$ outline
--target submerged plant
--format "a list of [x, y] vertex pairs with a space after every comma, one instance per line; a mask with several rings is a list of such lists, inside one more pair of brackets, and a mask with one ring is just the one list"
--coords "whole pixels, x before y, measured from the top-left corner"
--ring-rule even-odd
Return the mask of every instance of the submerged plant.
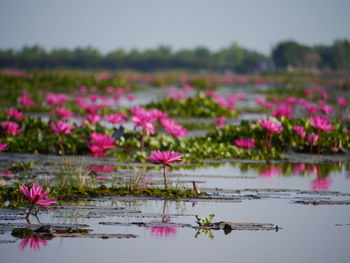
[[155, 164], [162, 164], [163, 166], [163, 173], [165, 189], [167, 189], [166, 166], [167, 167], [171, 167], [171, 165], [170, 164], [174, 162], [178, 162], [182, 160], [182, 156], [178, 153], [170, 150], [166, 151], [162, 151], [156, 150], [157, 151], [152, 151], [152, 155], [148, 157], [146, 157], [148, 160]]
[[31, 188], [28, 191], [28, 189], [24, 184], [20, 185], [20, 189], [24, 195], [32, 204], [26, 216], [27, 219], [30, 215], [35, 205], [39, 205], [44, 207], [50, 210], [49, 206], [56, 203], [56, 198], [54, 198], [46, 199], [50, 191], [48, 188], [44, 191], [42, 193], [42, 187], [41, 185], [37, 185], [33, 183]]

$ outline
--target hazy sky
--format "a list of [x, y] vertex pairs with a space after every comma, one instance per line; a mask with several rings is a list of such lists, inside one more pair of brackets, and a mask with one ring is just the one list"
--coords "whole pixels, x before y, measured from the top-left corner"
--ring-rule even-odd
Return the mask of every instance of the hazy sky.
[[292, 39], [305, 44], [330, 44], [336, 39], [350, 39], [350, 0], [95, 0], [0, 0], [0, 48], [21, 48], [25, 45], [39, 44], [48, 49], [65, 47], [70, 48], [89, 45], [98, 48], [101, 52], [106, 52], [120, 48], [128, 49], [137, 48], [141, 49], [154, 48], [162, 44], [170, 45], [173, 49], [190, 48], [202, 45], [214, 50], [227, 46], [232, 42], [236, 42], [242, 46], [262, 52], [269, 53], [274, 44], [284, 40]]

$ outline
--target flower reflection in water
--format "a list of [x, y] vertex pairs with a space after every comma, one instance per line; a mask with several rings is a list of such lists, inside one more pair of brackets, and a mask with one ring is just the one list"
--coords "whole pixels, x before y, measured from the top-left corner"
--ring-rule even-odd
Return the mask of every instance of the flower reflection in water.
[[38, 251], [41, 249], [42, 245], [45, 246], [47, 245], [48, 241], [37, 236], [33, 236], [33, 237], [26, 238], [21, 241], [18, 247], [19, 252], [20, 251], [23, 251], [28, 245], [29, 244], [30, 249], [33, 251]]
[[330, 178], [317, 178], [311, 182], [311, 184], [310, 189], [314, 191], [325, 191], [329, 190], [330, 185], [332, 181]]
[[277, 177], [281, 175], [282, 169], [281, 167], [269, 167], [260, 172], [260, 175], [264, 177], [270, 178], [273, 177]]
[[155, 226], [146, 227], [150, 230], [150, 232], [151, 236], [157, 238], [164, 238], [173, 237], [175, 236], [177, 232], [179, 227], [171, 225], [173, 223], [171, 223], [169, 218], [166, 214], [167, 208], [167, 201], [165, 200], [163, 204], [163, 209], [162, 214], [165, 216], [163, 216], [161, 221], [158, 226], [155, 222]]
[[179, 227], [171, 226], [154, 226], [149, 228], [151, 232], [150, 232], [152, 236], [157, 237], [164, 237], [175, 236], [177, 232], [178, 228]]

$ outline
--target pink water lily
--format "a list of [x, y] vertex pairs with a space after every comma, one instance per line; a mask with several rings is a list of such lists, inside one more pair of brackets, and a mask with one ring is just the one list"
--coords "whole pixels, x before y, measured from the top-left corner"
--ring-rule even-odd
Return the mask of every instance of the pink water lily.
[[146, 157], [148, 160], [155, 164], [159, 164], [163, 165], [163, 173], [165, 189], [167, 189], [166, 166], [171, 167], [171, 165], [170, 164], [174, 162], [178, 162], [182, 160], [182, 156], [178, 153], [170, 150], [166, 151], [164, 151], [156, 150], [151, 152], [152, 155], [148, 157]]
[[167, 133], [172, 135], [176, 137], [176, 138], [184, 136], [187, 134], [187, 130], [182, 126], [175, 121], [167, 118], [163, 118], [162, 120], [161, 118], [161, 124], [164, 128]]
[[110, 149], [112, 149], [116, 147], [114, 144], [116, 139], [105, 134], [101, 133], [93, 132], [91, 135], [90, 133], [91, 143], [88, 147], [92, 153], [92, 155], [96, 157], [101, 157], [106, 155], [105, 150]]
[[48, 105], [63, 106], [66, 102], [68, 98], [69, 97], [65, 94], [56, 94], [49, 92], [51, 93], [48, 93], [45, 99], [45, 101]]
[[57, 107], [56, 112], [60, 117], [65, 118], [71, 118], [75, 115], [69, 110], [64, 108], [58, 108]]
[[288, 104], [282, 104], [278, 106], [277, 107], [272, 113], [272, 116], [277, 117], [281, 117], [292, 118], [293, 114], [292, 113], [292, 107]]
[[328, 119], [322, 116], [312, 116], [311, 119], [311, 126], [319, 130], [320, 130], [324, 131], [329, 132], [333, 130], [333, 125], [330, 124]]
[[5, 134], [7, 134], [15, 136], [23, 131], [19, 129], [19, 125], [17, 123], [10, 121], [4, 121], [0, 123], [0, 125], [5, 132]]
[[254, 148], [255, 142], [255, 141], [256, 140], [248, 138], [250, 139], [238, 139], [234, 141], [235, 145], [238, 147], [246, 149], [250, 149]]
[[306, 132], [303, 126], [294, 126], [293, 129], [301, 139], [304, 139], [306, 135]]
[[8, 144], [6, 144], [0, 143], [0, 152], [4, 151], [8, 149]]
[[343, 107], [347, 107], [348, 106], [348, 102], [345, 97], [338, 97], [337, 100], [338, 105]]
[[326, 115], [329, 115], [334, 112], [333, 107], [327, 104], [325, 104], [321, 106], [320, 109], [321, 112]]
[[89, 123], [93, 125], [97, 123], [101, 120], [101, 118], [98, 114], [92, 113], [87, 115], [86, 114], [85, 118]]
[[27, 219], [31, 213], [33, 208], [35, 205], [39, 205], [44, 207], [48, 209], [50, 209], [50, 207], [49, 206], [56, 203], [56, 198], [54, 198], [46, 199], [50, 191], [48, 188], [44, 191], [42, 191], [42, 187], [41, 185], [37, 185], [33, 183], [31, 188], [28, 191], [28, 188], [23, 184], [19, 186], [20, 189], [24, 195], [32, 204], [26, 216]]
[[282, 125], [279, 121], [270, 119], [264, 120], [259, 120], [259, 123], [261, 127], [272, 133], [279, 133], [283, 130], [283, 126]]
[[62, 134], [71, 134], [74, 127], [69, 123], [65, 121], [59, 120], [56, 124], [51, 122], [50, 127], [55, 133]]
[[23, 120], [24, 118], [24, 116], [22, 112], [18, 111], [18, 110], [13, 108], [9, 108], [7, 111], [7, 115], [9, 118], [13, 118], [17, 120]]
[[127, 118], [126, 114], [122, 113], [111, 113], [113, 114], [105, 115], [104, 114], [104, 118], [109, 122], [113, 124], [117, 124], [125, 122]]
[[307, 140], [309, 142], [310, 146], [310, 151], [312, 154], [313, 150], [313, 145], [317, 143], [318, 142], [319, 142], [320, 135], [312, 133], [308, 135]]
[[283, 128], [282, 124], [278, 121], [276, 120], [268, 119], [266, 120], [259, 120], [259, 123], [260, 125], [263, 129], [267, 130], [266, 138], [267, 146], [270, 147], [272, 146], [272, 138], [273, 134], [282, 132]]
[[18, 103], [24, 107], [28, 108], [34, 105], [35, 102], [33, 100], [31, 96], [27, 94], [23, 94], [18, 100]]
[[311, 119], [311, 126], [317, 129], [318, 131], [318, 153], [320, 153], [321, 139], [321, 131], [330, 132], [334, 129], [333, 125], [328, 122], [330, 121], [326, 118], [322, 116], [312, 116]]

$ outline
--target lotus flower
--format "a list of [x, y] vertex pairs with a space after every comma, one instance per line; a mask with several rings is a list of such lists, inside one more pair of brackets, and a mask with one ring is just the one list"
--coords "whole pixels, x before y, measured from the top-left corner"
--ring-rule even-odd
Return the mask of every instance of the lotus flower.
[[344, 98], [346, 97], [338, 97], [337, 100], [338, 105], [342, 106], [343, 107], [347, 107], [348, 105], [348, 103], [346, 99]]
[[321, 138], [321, 134], [320, 131], [330, 132], [331, 131], [334, 129], [333, 125], [328, 122], [330, 121], [326, 118], [321, 116], [312, 116], [311, 119], [311, 126], [317, 129], [318, 131], [318, 153], [320, 153]]
[[13, 118], [19, 120], [23, 120], [24, 118], [24, 117], [23, 113], [22, 113], [16, 109], [12, 108], [9, 108], [7, 112], [7, 115], [9, 118]]
[[86, 114], [85, 118], [89, 123], [93, 125], [97, 123], [101, 120], [101, 118], [98, 114], [92, 113], [87, 115]]
[[115, 148], [114, 141], [115, 143], [115, 138], [113, 138], [105, 134], [101, 133], [93, 132], [90, 136], [91, 140], [92, 138], [91, 144], [89, 147], [90, 151], [91, 151], [93, 156], [98, 157], [105, 156], [105, 150]]
[[104, 115], [104, 118], [109, 122], [113, 124], [117, 124], [122, 123], [126, 121], [127, 117], [124, 113], [112, 113], [114, 114]]
[[277, 117], [281, 117], [292, 118], [292, 107], [288, 104], [281, 104], [272, 112], [272, 116]]
[[331, 106], [327, 104], [324, 104], [326, 105], [322, 105], [320, 108], [320, 111], [324, 114], [328, 115], [332, 113], [333, 113], [334, 110], [333, 110], [332, 106]]
[[31, 188], [29, 191], [28, 189], [24, 184], [20, 185], [20, 189], [24, 195], [32, 204], [32, 205], [28, 212], [26, 216], [27, 219], [31, 213], [32, 210], [35, 205], [39, 205], [44, 207], [48, 209], [50, 209], [50, 207], [49, 206], [56, 203], [56, 198], [46, 199], [46, 198], [50, 191], [48, 188], [43, 192], [42, 191], [42, 186], [38, 185], [37, 185], [33, 183]]
[[7, 150], [8, 146], [8, 144], [4, 144], [0, 143], [0, 152]]
[[11, 135], [15, 136], [20, 133], [23, 132], [19, 129], [19, 125], [17, 123], [9, 121], [4, 121], [0, 123], [1, 127], [4, 129], [5, 133]]
[[18, 103], [24, 107], [28, 108], [32, 106], [33, 104], [34, 106], [34, 102], [31, 96], [27, 94], [23, 94], [18, 100]]
[[176, 137], [176, 138], [184, 136], [187, 134], [187, 130], [182, 126], [176, 122], [176, 121], [165, 118], [161, 119], [161, 124], [164, 128], [166, 132]]
[[313, 91], [310, 89], [304, 89], [303, 91], [306, 96], [311, 97], [313, 95]]
[[293, 129], [301, 139], [304, 139], [306, 135], [306, 132], [303, 126], [294, 126]]
[[60, 94], [48, 93], [45, 99], [45, 102], [49, 105], [63, 106], [66, 102], [68, 98], [69, 97], [65, 94]]
[[145, 157], [150, 161], [155, 164], [162, 164], [163, 166], [163, 173], [165, 189], [167, 189], [166, 166], [171, 167], [171, 165], [170, 164], [174, 162], [178, 162], [182, 160], [182, 156], [178, 153], [170, 150], [166, 151], [161, 151], [157, 150], [152, 152], [151, 151], [152, 155], [148, 157]]
[[71, 134], [72, 132], [73, 127], [70, 123], [60, 120], [56, 123], [58, 124], [52, 123], [51, 122], [50, 127], [55, 133], [62, 134]]
[[57, 108], [56, 111], [57, 114], [63, 118], [72, 118], [74, 116], [72, 112], [70, 110], [63, 108]]
[[253, 139], [236, 139], [238, 140], [234, 140], [236, 141], [234, 142], [236, 146], [242, 148], [247, 149], [251, 149], [253, 148], [255, 144], [255, 140]]
[[267, 130], [266, 138], [267, 146], [270, 147], [272, 146], [272, 137], [274, 133], [280, 133], [283, 129], [283, 127], [281, 123], [275, 120], [274, 120], [268, 119], [270, 120], [259, 120], [259, 122], [260, 126], [266, 130]]
[[320, 135], [312, 133], [308, 135], [307, 140], [309, 142], [310, 146], [310, 151], [312, 154], [313, 150], [313, 145], [317, 143], [318, 142], [319, 142]]
[[280, 133], [283, 129], [283, 127], [280, 122], [276, 121], [277, 120], [273, 120], [269, 119], [271, 120], [259, 120], [259, 125], [260, 123], [261, 127], [272, 133]]

